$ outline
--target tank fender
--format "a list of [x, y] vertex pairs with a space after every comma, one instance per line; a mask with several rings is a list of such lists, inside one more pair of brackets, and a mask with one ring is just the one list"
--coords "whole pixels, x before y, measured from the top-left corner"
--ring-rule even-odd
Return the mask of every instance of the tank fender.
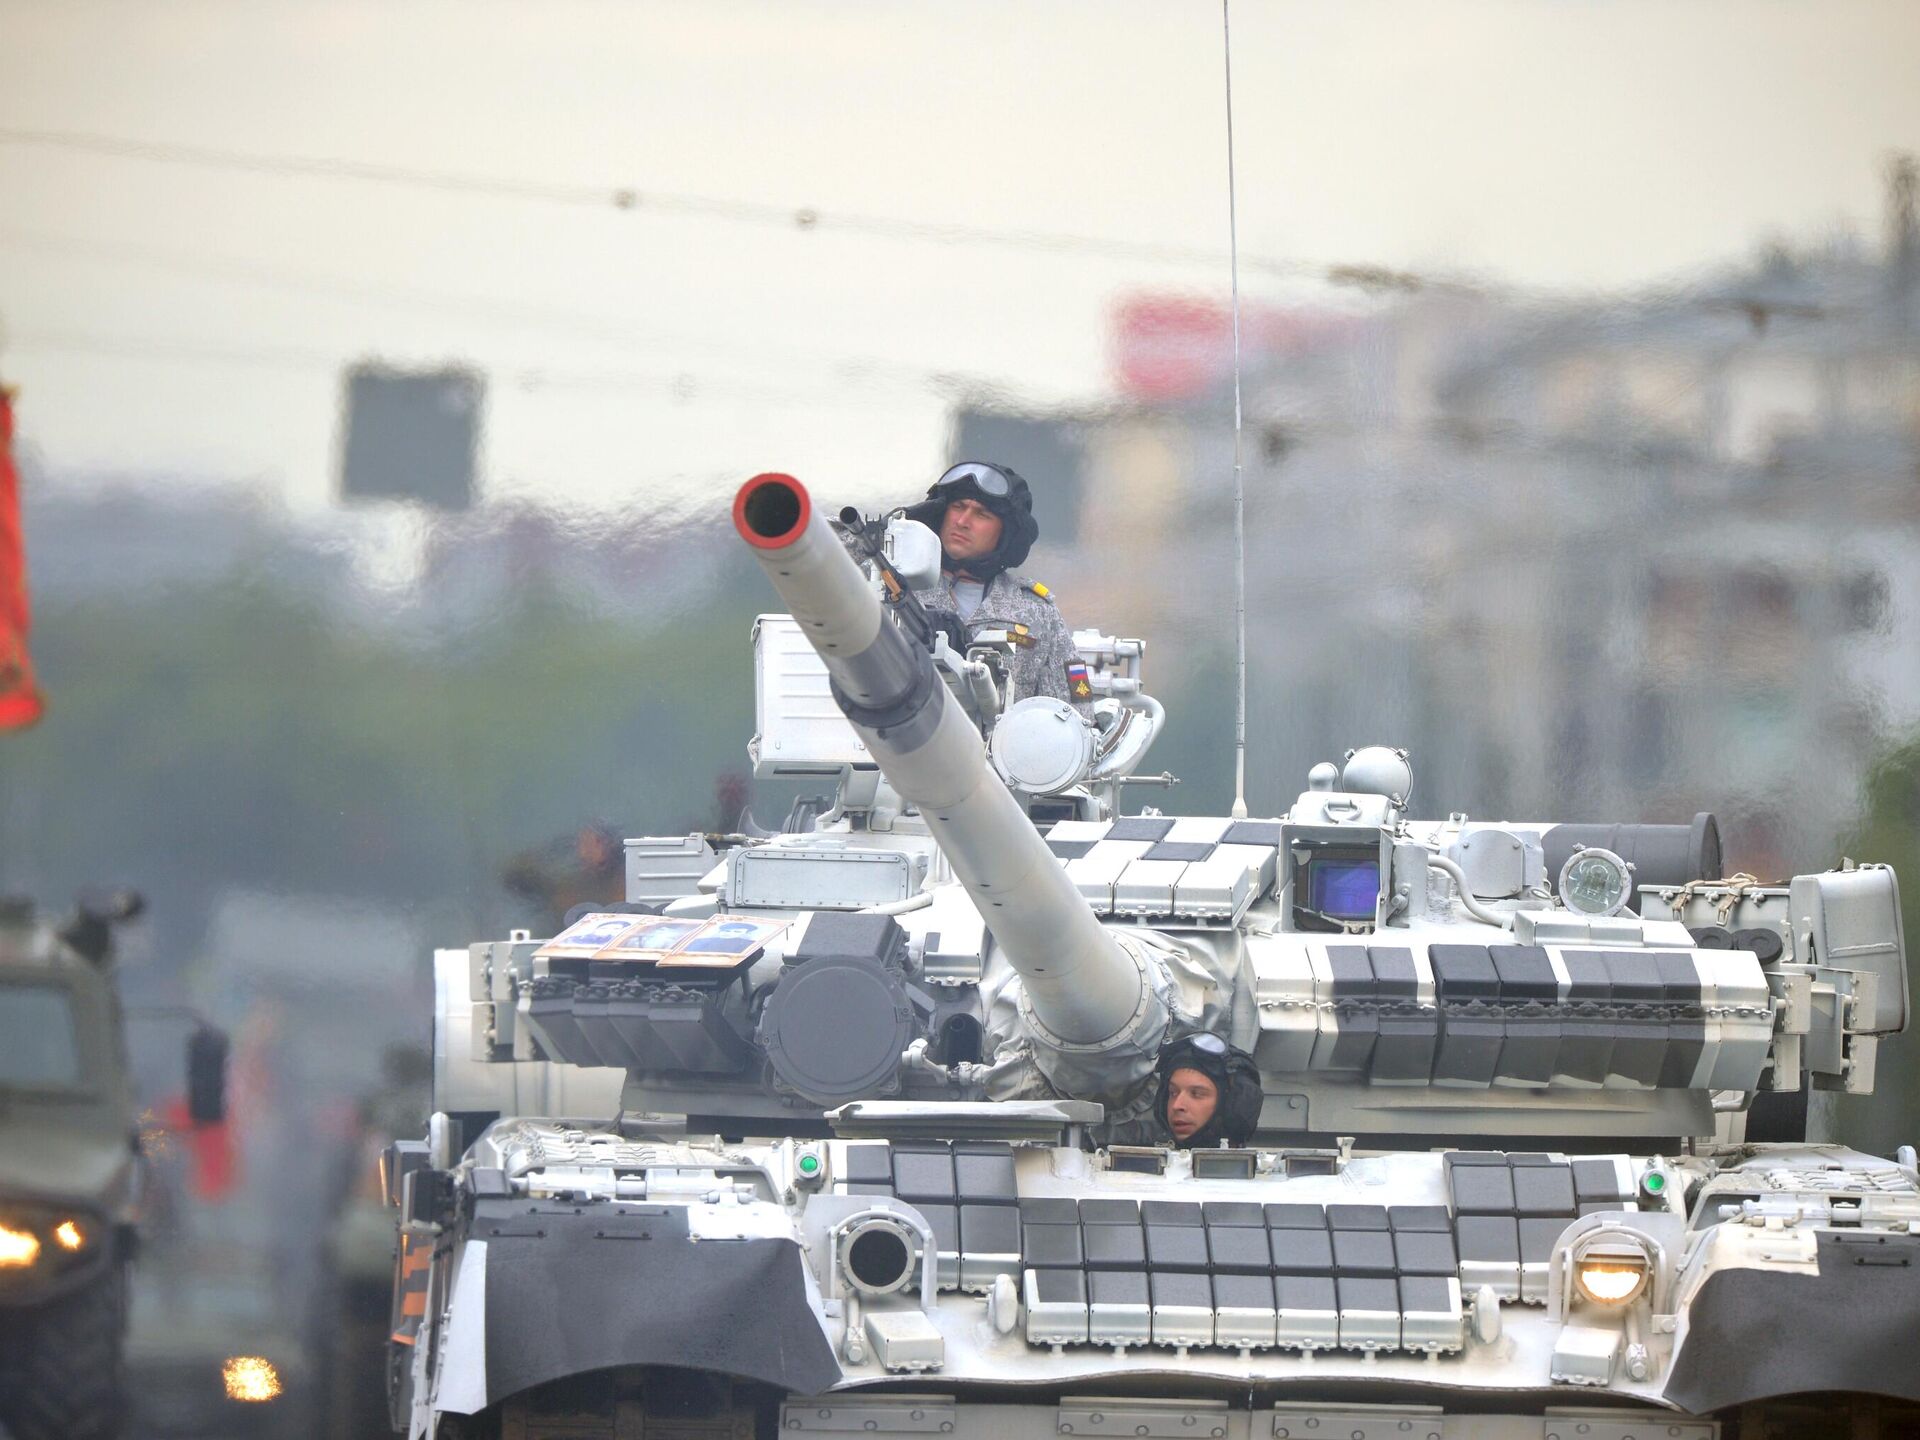
[[[723, 1373], [806, 1395], [829, 1390], [843, 1378], [820, 1315], [810, 1301], [803, 1251], [795, 1235], [767, 1235], [698, 1244], [685, 1206], [626, 1203], [580, 1205], [522, 1200], [478, 1200], [451, 1294], [434, 1401], [437, 1411], [471, 1414], [531, 1387], [573, 1374], [636, 1364]], [[663, 1296], [682, 1297], [674, 1304], [656, 1303]]]
[[1753, 1268], [1727, 1268], [1709, 1275], [1688, 1306], [1686, 1334], [1671, 1369], [1663, 1398], [1685, 1410], [1702, 1415], [1774, 1397], [1813, 1392], [1860, 1392], [1920, 1401], [1920, 1370], [1911, 1363], [1914, 1337], [1920, 1334], [1920, 1235], [1865, 1231], [1816, 1233], [1817, 1275]]

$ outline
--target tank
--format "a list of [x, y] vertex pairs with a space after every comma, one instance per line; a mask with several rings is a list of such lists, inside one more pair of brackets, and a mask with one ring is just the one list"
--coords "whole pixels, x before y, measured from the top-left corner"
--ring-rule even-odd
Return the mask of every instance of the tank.
[[[19, 1440], [99, 1440], [119, 1433], [126, 1413], [123, 1374], [129, 1267], [136, 1251], [141, 1176], [136, 1136], [138, 1122], [114, 967], [114, 928], [142, 910], [139, 896], [125, 891], [100, 903], [81, 903], [63, 922], [43, 919], [26, 899], [0, 901], [0, 1337], [0, 1427]], [[189, 1092], [194, 1119], [216, 1120], [224, 1103], [224, 1040], [211, 1030], [189, 1046]]]
[[[1905, 1348], [1920, 1329], [1920, 1192], [1911, 1148], [1884, 1159], [1806, 1138], [1808, 1091], [1870, 1092], [1877, 1044], [1907, 1023], [1906, 961], [1894, 873], [1864, 864], [1768, 884], [1722, 875], [1717, 825], [1419, 819], [1411, 758], [1381, 744], [1317, 765], [1284, 815], [1179, 817], [1125, 804], [1166, 712], [1144, 692], [1138, 641], [1078, 631], [1090, 704], [1007, 696], [1011, 632], [957, 637], [915, 604], [931, 538], [903, 520], [829, 524], [798, 480], [763, 474], [738, 491], [732, 520], [785, 606], [756, 622], [758, 775], [817, 784], [772, 835], [638, 837], [626, 843], [627, 902], [545, 938], [518, 934], [436, 954], [434, 1115], [427, 1136], [388, 1149], [384, 1181], [402, 1230], [394, 1308], [393, 1419], [415, 1436], [728, 1436], [1190, 1437], [1743, 1435], [1852, 1406], [1872, 1424], [1920, 1398]], [[1198, 1035], [1249, 1058], [1259, 1084], [1236, 1144], [1180, 1145], [1159, 1108], [1163, 1050]]]

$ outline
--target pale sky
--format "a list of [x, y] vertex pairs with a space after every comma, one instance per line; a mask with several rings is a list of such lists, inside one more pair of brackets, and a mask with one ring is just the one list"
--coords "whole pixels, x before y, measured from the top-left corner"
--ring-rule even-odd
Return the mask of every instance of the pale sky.
[[[1169, 289], [1225, 296], [1226, 200], [1220, 6], [1198, 0], [1005, 0], [967, 4], [375, 0], [0, 0], [0, 376], [21, 387], [22, 440], [56, 477], [104, 471], [257, 483], [303, 510], [325, 504], [333, 482], [340, 366], [358, 357], [475, 363], [491, 376], [484, 459], [486, 493], [608, 508], [678, 501], [768, 465], [868, 488], [920, 483], [941, 458], [954, 376], [990, 380], [1031, 404], [1108, 399], [1107, 318], [1117, 297]], [[1369, 263], [1552, 290], [1616, 289], [1683, 280], [1775, 236], [1807, 241], [1849, 227], [1878, 244], [1885, 159], [1920, 142], [1920, 4], [1779, 0], [1234, 0], [1233, 31], [1243, 291], [1259, 301], [1364, 302], [1254, 262]], [[311, 158], [642, 195], [635, 209], [114, 155], [18, 138], [51, 132], [285, 160]], [[1171, 262], [965, 239], [950, 244], [837, 229], [850, 214], [1002, 233], [1066, 233], [1202, 253]], [[649, 193], [818, 211], [814, 229], [650, 206]]]

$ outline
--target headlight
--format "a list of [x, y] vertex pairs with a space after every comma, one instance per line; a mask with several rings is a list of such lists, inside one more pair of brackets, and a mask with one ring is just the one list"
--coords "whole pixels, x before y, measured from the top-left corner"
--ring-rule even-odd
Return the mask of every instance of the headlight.
[[867, 1216], [839, 1233], [839, 1260], [842, 1276], [857, 1293], [868, 1296], [883, 1296], [905, 1287], [915, 1276], [914, 1256], [917, 1238], [904, 1222], [890, 1215], [877, 1214]]
[[46, 1206], [10, 1204], [0, 1208], [0, 1284], [21, 1285], [72, 1272], [91, 1263], [101, 1249], [100, 1238], [106, 1232], [94, 1216]]
[[1606, 1306], [1624, 1305], [1637, 1297], [1646, 1287], [1651, 1270], [1647, 1254], [1635, 1246], [1617, 1243], [1604, 1243], [1595, 1245], [1577, 1255], [1574, 1261], [1574, 1276], [1577, 1287], [1583, 1297], [1596, 1304]]
[[0, 1222], [0, 1269], [18, 1269], [32, 1266], [38, 1258], [41, 1248], [41, 1242], [33, 1230]]

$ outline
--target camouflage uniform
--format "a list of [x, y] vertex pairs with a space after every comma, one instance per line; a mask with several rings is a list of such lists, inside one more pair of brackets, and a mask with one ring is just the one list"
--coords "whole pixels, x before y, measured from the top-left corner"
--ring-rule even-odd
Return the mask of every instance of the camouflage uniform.
[[[1032, 581], [1011, 572], [999, 572], [987, 583], [978, 607], [965, 623], [970, 637], [985, 629], [1024, 623], [1034, 643], [1030, 646], [1016, 646], [1011, 665], [1011, 702], [1040, 694], [1072, 703], [1083, 713], [1090, 712], [1090, 695], [1075, 695], [1068, 667], [1080, 665], [1068, 626], [1043, 588]], [[952, 573], [944, 571], [937, 586], [915, 592], [924, 606], [958, 612]]]

